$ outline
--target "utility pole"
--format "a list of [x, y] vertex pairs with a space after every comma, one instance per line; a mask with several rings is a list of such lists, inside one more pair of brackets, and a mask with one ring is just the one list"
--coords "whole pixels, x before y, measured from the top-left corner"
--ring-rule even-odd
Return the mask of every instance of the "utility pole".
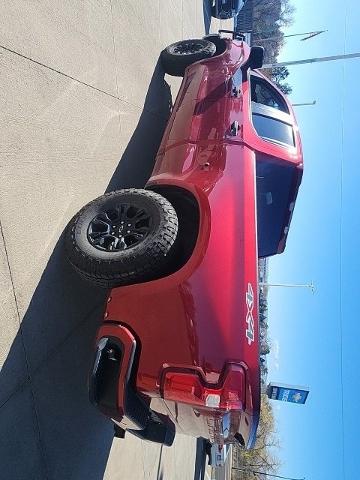
[[259, 286], [262, 287], [278, 287], [297, 288], [309, 288], [312, 292], [313, 294], [315, 291], [315, 287], [312, 281], [310, 284], [293, 284], [275, 283], [259, 282]]
[[293, 107], [304, 106], [312, 106], [316, 104], [316, 100], [311, 101], [313, 102], [301, 103], [293, 103], [292, 105]]
[[345, 60], [355, 58], [360, 58], [360, 52], [356, 52], [354, 53], [346, 54], [330, 56], [316, 58], [312, 58], [300, 60], [293, 61], [281, 62], [273, 64], [266, 64], [261, 67], [263, 69], [270, 69], [278, 67], [287, 66], [306, 64], [313, 63], [325, 62], [339, 60]]

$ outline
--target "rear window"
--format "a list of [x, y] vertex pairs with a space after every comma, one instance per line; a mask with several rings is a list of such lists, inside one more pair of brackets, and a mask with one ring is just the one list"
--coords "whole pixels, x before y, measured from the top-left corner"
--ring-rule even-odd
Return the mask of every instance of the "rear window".
[[265, 257], [273, 255], [277, 253], [280, 241], [286, 234], [287, 223], [289, 218], [291, 205], [293, 183], [295, 178], [296, 171], [296, 167], [287, 164], [264, 154], [256, 153], [256, 177], [257, 199], [257, 218], [258, 240], [258, 251], [259, 257]]
[[293, 130], [292, 126], [280, 120], [253, 112], [252, 116], [254, 128], [259, 136], [267, 140], [273, 141], [279, 143], [293, 146], [295, 145], [294, 140]]

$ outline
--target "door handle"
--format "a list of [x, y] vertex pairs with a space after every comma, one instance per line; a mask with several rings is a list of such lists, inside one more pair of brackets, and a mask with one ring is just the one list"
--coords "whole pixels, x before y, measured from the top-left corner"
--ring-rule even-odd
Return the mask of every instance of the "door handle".
[[234, 121], [234, 123], [233, 121], [230, 127], [230, 132], [232, 136], [236, 136], [238, 133], [240, 126], [239, 128], [239, 124], [238, 121]]
[[240, 95], [240, 88], [239, 88], [235, 86], [232, 89], [232, 96], [236, 98], [238, 98]]

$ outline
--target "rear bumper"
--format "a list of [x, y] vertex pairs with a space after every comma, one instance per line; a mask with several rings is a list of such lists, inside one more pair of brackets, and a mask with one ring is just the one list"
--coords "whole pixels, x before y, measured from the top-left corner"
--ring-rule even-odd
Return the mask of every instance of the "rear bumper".
[[132, 375], [136, 361], [136, 340], [129, 330], [119, 324], [109, 324], [102, 327], [99, 332], [97, 341], [95, 358], [89, 381], [89, 393], [91, 402], [107, 416], [112, 418], [124, 428], [141, 429], [145, 428], [150, 415], [148, 406], [135, 392]]
[[135, 381], [137, 366], [138, 345], [134, 336], [126, 327], [113, 323], [101, 326], [97, 338], [95, 358], [89, 381], [89, 393], [91, 402], [104, 414], [112, 419], [118, 426], [135, 434], [141, 438], [171, 445], [175, 435], [175, 427], [168, 417], [154, 412], [150, 408], [150, 399], [140, 396], [136, 390]]

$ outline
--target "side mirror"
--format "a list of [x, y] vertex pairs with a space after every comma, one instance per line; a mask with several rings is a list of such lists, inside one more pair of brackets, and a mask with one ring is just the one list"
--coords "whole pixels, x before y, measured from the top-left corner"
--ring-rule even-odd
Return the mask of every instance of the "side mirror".
[[251, 49], [249, 57], [246, 63], [243, 67], [244, 68], [249, 69], [247, 68], [254, 69], [261, 68], [263, 65], [264, 52], [264, 48], [261, 46], [252, 46]]

